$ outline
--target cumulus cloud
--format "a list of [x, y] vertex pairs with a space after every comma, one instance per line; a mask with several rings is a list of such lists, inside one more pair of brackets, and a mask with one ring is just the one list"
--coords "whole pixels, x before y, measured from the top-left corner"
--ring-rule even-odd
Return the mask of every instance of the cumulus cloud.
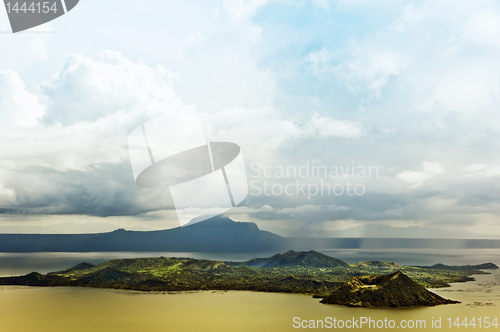
[[39, 102], [38, 98], [26, 90], [25, 86], [18, 74], [11, 70], [0, 71], [0, 128], [2, 128], [0, 135], [4, 135], [12, 131], [12, 126], [17, 127], [31, 127], [35, 126], [44, 113], [45, 109]]
[[[1, 125], [6, 127], [2, 134], [9, 133], [10, 140], [3, 143], [1, 164], [7, 168], [25, 170], [35, 167], [41, 167], [59, 171], [76, 171], [95, 170], [95, 166], [104, 163], [120, 164], [127, 161], [126, 138], [129, 132], [145, 120], [167, 111], [174, 109], [180, 105], [174, 94], [171, 79], [176, 76], [161, 66], [151, 68], [143, 64], [130, 62], [117, 52], [104, 51], [94, 58], [74, 54], [70, 57], [62, 70], [41, 84], [43, 94], [40, 99], [28, 92], [18, 75], [12, 71], [0, 72], [0, 115], [2, 119]], [[16, 125], [21, 127], [31, 126], [31, 130], [17, 130]]]
[[[199, 108], [207, 139], [232, 141], [240, 144], [247, 165], [255, 160], [265, 165], [303, 165], [309, 160], [324, 165], [378, 165], [381, 178], [366, 180], [367, 195], [356, 197], [316, 197], [309, 202], [300, 197], [249, 197], [244, 204], [248, 206], [234, 210], [275, 228], [308, 227], [322, 220], [385, 221], [425, 223], [460, 223], [470, 226], [496, 222], [499, 211], [497, 156], [499, 130], [500, 64], [498, 60], [498, 8], [491, 1], [420, 2], [385, 5], [365, 2], [358, 11], [352, 1], [315, 1], [313, 5], [300, 1], [227, 1], [192, 6], [174, 2], [155, 2], [157, 20], [150, 20], [150, 12], [128, 0], [118, 10], [97, 4], [121, 29], [102, 36], [99, 21], [91, 27], [92, 40], [88, 40], [88, 31], [64, 40], [64, 34], [3, 35], [12, 51], [0, 54], [3, 66], [0, 117], [0, 181], [3, 186], [2, 211], [6, 213], [70, 214], [100, 216], [130, 215], [136, 220], [165, 225], [175, 216], [169, 208], [169, 194], [138, 189], [133, 182], [125, 143], [129, 131], [162, 111], [182, 105], [179, 96]], [[96, 46], [110, 42], [129, 57], [109, 50], [91, 58]], [[147, 30], [134, 44], [122, 37]], [[86, 55], [72, 55], [64, 67], [61, 58], [78, 49]], [[336, 211], [322, 208], [333, 204], [350, 208]], [[161, 38], [157, 48], [137, 54]], [[420, 160], [441, 161], [414, 167]], [[130, 59], [139, 55], [148, 65]], [[181, 80], [166, 67], [180, 73]], [[125, 21], [132, 13], [137, 20]]]
[[0, 71], [0, 112], [2, 131], [0, 135], [0, 174], [4, 184], [0, 189], [1, 202], [17, 202], [4, 207], [4, 211], [11, 213], [113, 215], [134, 215], [169, 206], [168, 192], [142, 191], [136, 188], [130, 170], [127, 146], [127, 136], [131, 130], [147, 119], [179, 106], [171, 85], [174, 74], [159, 66], [151, 68], [140, 63], [133, 63], [116, 52], [104, 51], [94, 58], [77, 55], [72, 55], [62, 70], [41, 84], [43, 94], [39, 98], [27, 91], [20, 77], [13, 71]]
[[[173, 79], [177, 76], [161, 66], [152, 67], [130, 61], [117, 52], [105, 51], [92, 58], [76, 54], [71, 55], [62, 70], [40, 84], [42, 94], [39, 98], [27, 91], [20, 77], [13, 71], [0, 72], [2, 126], [11, 130], [9, 136], [3, 136], [0, 164], [2, 179], [7, 179], [1, 193], [4, 202], [17, 202], [4, 211], [11, 213], [64, 214], [84, 214], [102, 216], [145, 214], [172, 206], [168, 192], [150, 191], [141, 190], [135, 186], [128, 159], [127, 138], [130, 131], [146, 120], [168, 111], [174, 111], [183, 105], [173, 91]], [[259, 160], [273, 154], [283, 146], [304, 138], [359, 137], [363, 133], [358, 123], [313, 115], [300, 121], [285, 118], [283, 112], [273, 107], [227, 109], [212, 113], [202, 113], [200, 117], [208, 140], [215, 141], [230, 141], [240, 144], [246, 157]], [[22, 177], [16, 176], [16, 172], [24, 172]], [[28, 131], [22, 126], [31, 126]]]
[[466, 22], [463, 28], [463, 36], [472, 41], [487, 46], [500, 47], [500, 12], [496, 11], [484, 11], [476, 14]]
[[204, 113], [200, 115], [206, 130], [207, 139], [215, 141], [222, 141], [227, 140], [235, 142], [242, 146], [246, 154], [261, 157], [269, 153], [273, 153], [281, 146], [288, 144], [293, 140], [305, 138], [330, 138], [334, 137], [355, 138], [362, 136], [365, 132], [360, 124], [345, 120], [335, 119], [331, 117], [314, 114], [309, 118], [298, 121], [285, 118], [283, 113], [275, 107], [262, 107], [264, 108], [250, 109], [243, 108], [237, 109], [227, 109], [211, 114]]
[[135, 63], [123, 57], [120, 53], [112, 51], [103, 51], [94, 58], [75, 54], [71, 55], [62, 70], [41, 84], [42, 91], [47, 98], [48, 108], [43, 120], [48, 123], [60, 122], [64, 125], [69, 125], [81, 121], [94, 121], [119, 111], [140, 111], [152, 114], [162, 112], [167, 105], [176, 103], [175, 95], [172, 85], [172, 80], [178, 76], [162, 66], [150, 67], [140, 63]]
[[1, 182], [0, 184], [0, 206], [7, 206], [11, 205], [16, 204], [16, 195], [15, 191], [9, 188], [6, 188]]
[[476, 163], [475, 163], [463, 168], [466, 173], [466, 177], [496, 177], [500, 176], [500, 165], [496, 165], [490, 166], [482, 164]]
[[[391, 23], [378, 37], [378, 43], [386, 45], [391, 44], [401, 54], [408, 64], [405, 69], [406, 76], [400, 77], [403, 84], [410, 84], [420, 91], [417, 102], [423, 109], [438, 99], [452, 111], [475, 112], [497, 99], [500, 94], [497, 74], [500, 69], [497, 59], [496, 51], [500, 45], [499, 41], [500, 25], [500, 10], [488, 1], [478, 1], [473, 7], [467, 1], [458, 1], [451, 5], [447, 2], [425, 1], [416, 4], [409, 4], [404, 7], [400, 16]], [[422, 36], [417, 48], [413, 48], [418, 36]]]
[[421, 171], [405, 171], [401, 173], [397, 174], [397, 178], [407, 183], [411, 184], [410, 188], [415, 188], [420, 187], [426, 182], [437, 175], [445, 173], [445, 170], [441, 166], [439, 162], [428, 162], [424, 161], [422, 164], [423, 168]]

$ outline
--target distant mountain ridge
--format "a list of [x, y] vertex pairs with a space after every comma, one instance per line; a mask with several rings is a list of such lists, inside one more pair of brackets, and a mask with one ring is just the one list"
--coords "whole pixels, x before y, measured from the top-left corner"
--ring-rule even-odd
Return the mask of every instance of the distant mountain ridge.
[[287, 238], [259, 229], [255, 223], [243, 222], [237, 222], [225, 217], [219, 216], [189, 226], [157, 231], [128, 231], [121, 229], [106, 233], [80, 234], [0, 234], [0, 252], [99, 252], [120, 251], [143, 252], [169, 252], [252, 253], [259, 252], [274, 253], [292, 249], [306, 251], [318, 249], [351, 248], [376, 249], [407, 248], [431, 248], [435, 249], [470, 248], [500, 248], [500, 240], [489, 239], [429, 239], [407, 238]]
[[0, 234], [0, 252], [77, 252], [100, 251], [139, 251], [178, 252], [246, 252], [279, 251], [287, 247], [286, 241], [281, 236], [259, 229], [255, 223], [237, 222], [225, 217], [219, 216], [208, 220], [185, 227], [179, 227], [167, 230], [142, 232], [120, 229], [107, 233], [85, 234]]

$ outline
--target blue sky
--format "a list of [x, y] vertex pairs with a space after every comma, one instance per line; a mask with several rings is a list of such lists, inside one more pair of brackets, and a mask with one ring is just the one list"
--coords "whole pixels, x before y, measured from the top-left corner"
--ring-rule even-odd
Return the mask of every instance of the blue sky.
[[[0, 221], [0, 231], [50, 232], [111, 230], [120, 227], [132, 229], [159, 229], [177, 226], [168, 192], [147, 191], [134, 186], [125, 140], [130, 130], [167, 108], [195, 104], [209, 139], [236, 142], [241, 146], [250, 180], [261, 186], [265, 178], [255, 178], [251, 167], [299, 167], [309, 163], [327, 166], [377, 166], [379, 177], [327, 179], [332, 185], [350, 180], [363, 185], [367, 192], [359, 196], [249, 195], [245, 202], [226, 214], [240, 221], [254, 221], [262, 228], [286, 235], [312, 234], [370, 223], [404, 226], [416, 225], [500, 235], [498, 222], [500, 162], [499, 158], [500, 36], [500, 5], [494, 1], [264, 1], [148, 1], [148, 7], [133, 1], [83, 1], [65, 16], [25, 33], [10, 34], [6, 13], [0, 10], [0, 40], [5, 50], [0, 55]], [[298, 179], [274, 177], [269, 183], [284, 186]], [[320, 179], [305, 178], [300, 183], [317, 184]]]

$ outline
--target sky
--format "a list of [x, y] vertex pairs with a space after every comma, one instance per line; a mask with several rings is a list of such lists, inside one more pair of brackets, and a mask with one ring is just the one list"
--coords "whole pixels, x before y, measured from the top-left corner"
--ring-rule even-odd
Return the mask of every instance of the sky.
[[[261, 228], [286, 236], [315, 234], [369, 224], [380, 224], [398, 227], [417, 226], [500, 235], [500, 146], [500, 4], [496, 1], [291, 1], [166, 1], [150, 0], [146, 4], [128, 0], [82, 0], [72, 11], [52, 22], [12, 35], [5, 10], [0, 11], [0, 233], [80, 233], [108, 231], [118, 228], [137, 230], [165, 229], [179, 226], [169, 190], [144, 190], [134, 183], [126, 140], [132, 129], [168, 110], [195, 105], [208, 141], [227, 141], [239, 144], [245, 162], [250, 192], [244, 202], [224, 214], [235, 220], [255, 222]], [[336, 188], [335, 193], [319, 189]]]

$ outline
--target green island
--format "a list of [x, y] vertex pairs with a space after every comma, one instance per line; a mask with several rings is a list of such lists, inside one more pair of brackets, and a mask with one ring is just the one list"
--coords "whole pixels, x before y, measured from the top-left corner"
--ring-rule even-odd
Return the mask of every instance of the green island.
[[453, 282], [464, 282], [474, 280], [472, 274], [487, 274], [483, 269], [498, 269], [497, 265], [490, 263], [469, 266], [448, 266], [440, 264], [427, 267], [407, 266], [381, 261], [373, 261], [350, 264], [315, 251], [299, 252], [291, 250], [268, 258], [256, 258], [242, 262], [235, 262], [172, 257], [117, 259], [94, 265], [87, 263], [81, 263], [69, 269], [45, 274], [33, 272], [24, 276], [0, 278], [0, 285], [55, 286], [71, 286], [120, 289], [155, 292], [166, 292], [212, 290], [238, 290], [270, 292], [303, 293], [319, 298], [326, 298], [354, 278], [402, 273], [423, 288], [446, 287]]

